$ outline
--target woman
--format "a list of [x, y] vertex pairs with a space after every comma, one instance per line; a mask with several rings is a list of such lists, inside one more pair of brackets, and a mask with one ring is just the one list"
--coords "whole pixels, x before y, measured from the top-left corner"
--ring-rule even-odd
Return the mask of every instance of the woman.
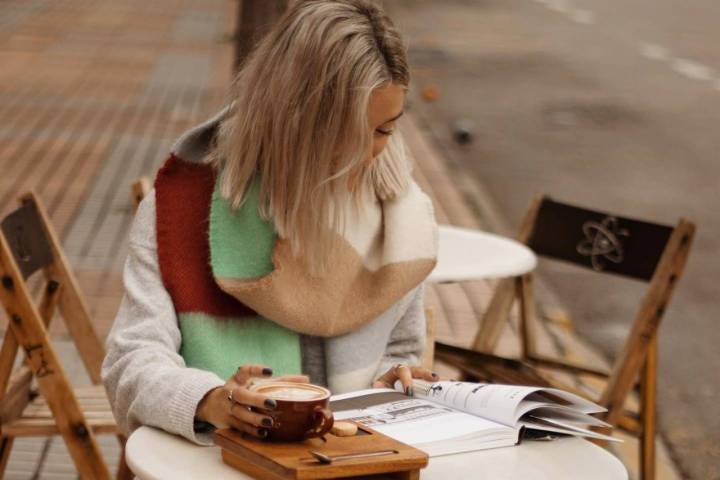
[[402, 112], [409, 80], [404, 46], [392, 23], [378, 7], [366, 0], [307, 0], [295, 2], [271, 32], [256, 47], [235, 79], [230, 106], [212, 119], [181, 136], [157, 176], [154, 189], [141, 204], [131, 231], [124, 277], [126, 293], [109, 337], [102, 375], [121, 430], [128, 433], [143, 424], [156, 426], [201, 444], [211, 444], [210, 429], [229, 426], [263, 438], [273, 419], [250, 411], [248, 406], [273, 407], [273, 401], [247, 390], [252, 378], [281, 374], [285, 380], [308, 381], [327, 386], [335, 393], [374, 386], [392, 386], [399, 378], [410, 394], [412, 378], [436, 379], [433, 373], [416, 366], [424, 344], [423, 281], [436, 264], [437, 230], [430, 201], [412, 180], [402, 140], [394, 127]]

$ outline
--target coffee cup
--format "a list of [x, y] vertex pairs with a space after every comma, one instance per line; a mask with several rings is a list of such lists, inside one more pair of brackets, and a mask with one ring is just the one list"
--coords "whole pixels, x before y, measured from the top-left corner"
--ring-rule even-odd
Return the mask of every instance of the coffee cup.
[[283, 382], [266, 381], [252, 385], [249, 390], [273, 399], [278, 406], [273, 410], [254, 408], [253, 409], [273, 418], [273, 426], [267, 429], [268, 433], [267, 439], [277, 441], [298, 441], [324, 435], [333, 427], [333, 413], [328, 408], [331, 392], [325, 388], [307, 383]]

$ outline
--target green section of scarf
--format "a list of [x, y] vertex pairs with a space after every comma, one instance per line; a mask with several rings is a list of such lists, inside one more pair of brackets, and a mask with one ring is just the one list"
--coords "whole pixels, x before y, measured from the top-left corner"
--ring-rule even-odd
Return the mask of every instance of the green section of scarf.
[[249, 188], [243, 205], [234, 212], [228, 203], [222, 198], [217, 180], [212, 196], [210, 216], [209, 240], [213, 275], [217, 278], [255, 279], [266, 275], [274, 271], [271, 258], [276, 236], [272, 224], [259, 217], [259, 180], [256, 178]]
[[293, 374], [301, 374], [300, 347], [297, 334], [261, 317], [219, 318], [202, 313], [180, 313], [179, 318], [182, 341], [180, 352], [185, 360], [187, 366], [214, 372], [222, 378], [227, 380], [242, 364], [260, 364], [270, 366], [276, 375]]
[[[181, 352], [188, 366], [212, 371], [227, 379], [240, 365], [251, 363], [268, 365], [278, 374], [292, 374], [301, 372], [301, 357], [299, 334], [260, 316], [236, 318], [218, 318], [202, 313], [180, 313], [180, 325], [183, 341]], [[272, 224], [260, 218], [258, 208], [259, 182], [257, 178], [249, 189], [246, 200], [240, 208], [233, 211], [220, 194], [217, 181], [213, 193], [210, 208], [209, 241], [211, 265], [214, 278], [256, 279], [273, 272], [272, 255], [276, 235]]]

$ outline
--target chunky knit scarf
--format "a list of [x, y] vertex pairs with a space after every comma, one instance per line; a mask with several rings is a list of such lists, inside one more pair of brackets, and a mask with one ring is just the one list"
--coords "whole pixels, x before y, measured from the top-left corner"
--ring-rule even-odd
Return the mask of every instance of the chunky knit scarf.
[[[258, 184], [254, 183], [242, 207], [233, 211], [217, 190], [217, 176], [211, 166], [200, 163], [220, 120], [227, 114], [227, 110], [184, 135], [173, 149], [173, 153], [159, 172], [155, 183], [157, 212], [158, 258], [163, 281], [175, 305], [182, 334], [182, 354], [188, 365], [216, 372], [223, 378], [228, 378], [241, 363], [262, 363], [271, 365], [277, 373], [298, 373], [301, 365], [300, 334], [324, 337], [328, 384], [336, 392], [367, 386], [383, 352], [382, 342], [410, 299], [410, 295], [434, 268], [437, 248], [437, 230], [430, 201], [413, 182], [405, 194], [391, 201], [380, 202], [381, 232], [371, 249], [358, 248], [368, 240], [359, 226], [337, 233], [342, 246], [331, 261], [332, 270], [321, 277], [307, 275], [299, 260], [294, 257], [286, 240], [277, 236], [271, 223], [262, 219], [258, 212]], [[357, 365], [357, 355], [347, 354], [353, 348], [365, 349], [364, 364]]]

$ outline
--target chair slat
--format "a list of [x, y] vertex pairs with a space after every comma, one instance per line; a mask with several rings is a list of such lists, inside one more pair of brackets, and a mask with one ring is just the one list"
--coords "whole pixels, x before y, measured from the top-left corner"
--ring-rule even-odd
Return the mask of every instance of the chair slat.
[[[54, 416], [47, 403], [42, 397], [36, 397], [23, 412], [21, 416], [15, 420], [7, 422], [3, 425], [3, 434], [8, 435], [54, 435], [60, 433], [56, 425]], [[88, 423], [95, 433], [118, 433], [111, 407], [107, 398], [96, 398], [101, 391], [94, 387], [84, 389], [86, 394], [90, 392], [94, 395], [90, 398], [78, 397], [81, 408]]]
[[[3, 434], [11, 437], [46, 436], [60, 435], [60, 431], [52, 419], [22, 419], [3, 426]], [[87, 419], [87, 423], [91, 431], [95, 434], [118, 434], [120, 433], [114, 420], [104, 419]]]
[[102, 385], [93, 385], [91, 386], [86, 386], [78, 387], [74, 390], [79, 399], [80, 398], [107, 398], [107, 393]]
[[[21, 421], [33, 419], [51, 419], [54, 423], [54, 417], [51, 410], [48, 408], [40, 409], [23, 412], [23, 415], [15, 421]], [[84, 414], [86, 419], [105, 419], [112, 422], [114, 418], [112, 412], [108, 410], [104, 410], [102, 411], [85, 411]]]

